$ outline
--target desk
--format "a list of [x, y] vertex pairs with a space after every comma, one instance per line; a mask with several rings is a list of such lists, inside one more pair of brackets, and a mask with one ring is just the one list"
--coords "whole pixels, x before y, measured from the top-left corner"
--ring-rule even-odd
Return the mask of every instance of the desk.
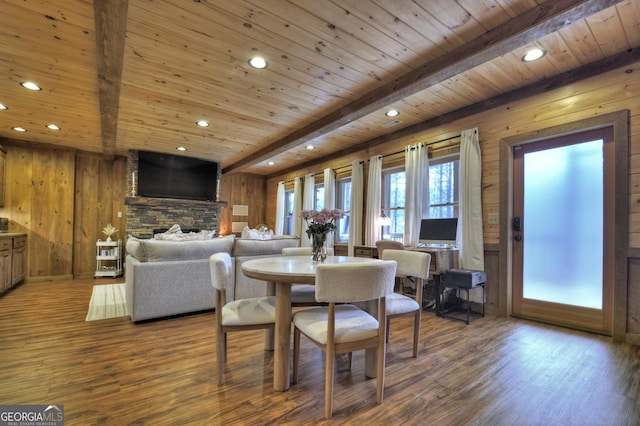
[[[315, 284], [315, 278], [316, 268], [319, 263], [313, 263], [308, 256], [284, 256], [249, 260], [242, 264], [243, 273], [249, 277], [267, 281], [270, 294], [275, 288], [276, 306], [276, 315], [274, 335], [274, 390], [279, 391], [287, 391], [290, 386], [290, 371], [289, 367], [290, 353], [291, 315], [291, 284]], [[323, 264], [336, 264], [370, 262], [376, 259], [340, 256], [329, 256]], [[369, 359], [375, 355], [375, 351], [367, 351], [367, 367], [375, 364], [375, 360]], [[367, 368], [367, 375], [371, 377], [371, 370]], [[372, 377], [375, 377], [375, 367], [374, 367]]]

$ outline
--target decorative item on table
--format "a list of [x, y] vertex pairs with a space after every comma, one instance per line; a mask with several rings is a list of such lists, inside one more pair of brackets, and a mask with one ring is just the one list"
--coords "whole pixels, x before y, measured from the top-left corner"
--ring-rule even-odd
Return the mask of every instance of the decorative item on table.
[[338, 209], [323, 209], [319, 211], [315, 210], [303, 210], [300, 215], [306, 221], [307, 225], [306, 234], [311, 239], [312, 249], [311, 259], [315, 262], [325, 262], [327, 255], [327, 251], [325, 245], [328, 233], [336, 229], [336, 220], [344, 217], [344, 213]]
[[105, 241], [109, 242], [112, 241], [111, 236], [117, 232], [118, 232], [118, 229], [114, 227], [110, 222], [106, 227], [103, 228], [102, 232], [107, 236], [107, 240]]

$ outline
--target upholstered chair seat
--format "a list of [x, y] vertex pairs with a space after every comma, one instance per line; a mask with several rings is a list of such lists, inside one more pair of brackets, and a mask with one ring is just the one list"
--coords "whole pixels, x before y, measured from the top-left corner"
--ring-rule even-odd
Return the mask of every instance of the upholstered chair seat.
[[228, 253], [215, 253], [210, 258], [210, 269], [212, 286], [217, 293], [216, 304], [216, 362], [218, 374], [218, 385], [224, 384], [224, 364], [227, 360], [227, 334], [231, 332], [258, 329], [269, 329], [275, 327], [275, 296], [240, 299], [226, 303], [226, 297], [227, 289], [233, 285], [234, 273], [232, 259]]
[[407, 316], [414, 316], [413, 358], [417, 358], [419, 347], [423, 285], [428, 280], [431, 257], [429, 253], [413, 251], [390, 249], [385, 249], [382, 255], [383, 260], [393, 260], [397, 262], [397, 276], [410, 277], [415, 279], [416, 289], [414, 298], [404, 294], [393, 293], [386, 298], [387, 319], [386, 340], [389, 341], [389, 337], [390, 323], [392, 319]]
[[[383, 400], [385, 353], [386, 306], [384, 298], [393, 291], [396, 269], [396, 261], [373, 261], [371, 262], [340, 264], [321, 264], [316, 267], [316, 301], [328, 305], [299, 310], [294, 314], [292, 319], [294, 326], [294, 344], [293, 381], [297, 384], [300, 343], [300, 335], [304, 335], [325, 352], [325, 418], [332, 418], [332, 408], [335, 354], [348, 353], [350, 361], [352, 351], [377, 348], [377, 362], [376, 366], [377, 384], [376, 401], [380, 404]], [[376, 317], [352, 304], [353, 302], [375, 301]]]

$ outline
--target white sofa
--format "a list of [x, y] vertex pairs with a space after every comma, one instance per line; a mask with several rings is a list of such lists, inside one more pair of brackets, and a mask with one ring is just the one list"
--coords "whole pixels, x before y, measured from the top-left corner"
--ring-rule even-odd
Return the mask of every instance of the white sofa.
[[212, 254], [219, 252], [229, 253], [234, 259], [235, 270], [233, 287], [227, 290], [228, 300], [266, 295], [266, 283], [243, 276], [241, 265], [244, 261], [255, 258], [277, 256], [281, 254], [282, 248], [299, 246], [299, 239], [295, 237], [280, 237], [268, 240], [235, 239], [232, 235], [208, 240], [182, 241], [173, 241], [129, 238], [126, 245], [127, 252], [125, 274], [127, 312], [134, 322], [212, 309], [215, 307], [215, 293], [210, 281], [209, 258]]

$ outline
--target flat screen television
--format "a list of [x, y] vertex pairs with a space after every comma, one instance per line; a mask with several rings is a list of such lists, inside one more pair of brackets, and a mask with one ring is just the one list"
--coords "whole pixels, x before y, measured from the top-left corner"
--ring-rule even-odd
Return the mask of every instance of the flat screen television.
[[456, 245], [457, 231], [458, 218], [437, 218], [435, 219], [422, 219], [421, 222], [419, 238], [420, 245], [425, 246], [443, 246], [447, 247]]
[[205, 160], [182, 156], [145, 151], [138, 151], [138, 166], [137, 191], [138, 195], [143, 197], [183, 199], [205, 201], [216, 201], [220, 169], [218, 163]]

